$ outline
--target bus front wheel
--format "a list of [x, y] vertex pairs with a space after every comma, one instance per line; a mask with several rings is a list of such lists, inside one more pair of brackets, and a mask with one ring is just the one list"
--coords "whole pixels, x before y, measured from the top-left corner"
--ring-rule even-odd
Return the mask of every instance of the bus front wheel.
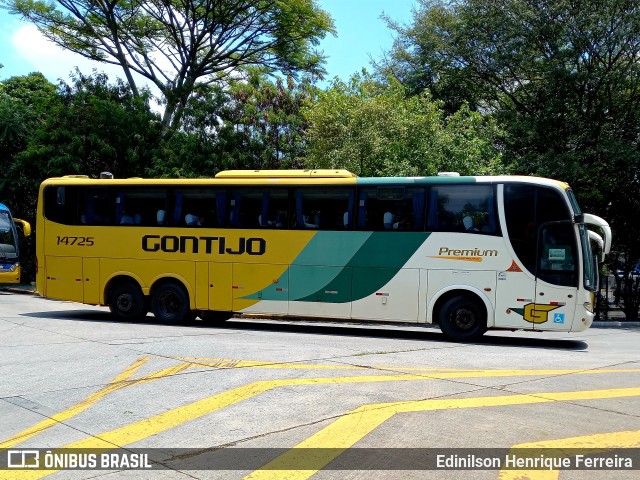
[[170, 324], [177, 323], [187, 320], [188, 314], [190, 311], [188, 296], [184, 288], [173, 283], [168, 283], [158, 287], [152, 295], [151, 309], [156, 318], [161, 322]]
[[146, 312], [145, 307], [144, 297], [141, 290], [138, 285], [131, 281], [120, 281], [111, 289], [110, 296], [109, 307], [111, 312], [117, 319], [130, 321], [138, 319], [144, 316]]
[[438, 319], [440, 328], [447, 337], [455, 341], [467, 341], [474, 340], [482, 336], [487, 331], [486, 312], [484, 306], [478, 301], [467, 295], [457, 295], [447, 300], [441, 307], [438, 313]]

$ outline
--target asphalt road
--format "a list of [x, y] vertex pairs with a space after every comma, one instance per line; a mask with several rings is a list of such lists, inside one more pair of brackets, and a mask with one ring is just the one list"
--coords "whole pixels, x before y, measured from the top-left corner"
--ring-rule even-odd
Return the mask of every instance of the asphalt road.
[[[113, 463], [106, 469], [76, 470], [60, 463], [47, 469], [0, 469], [0, 478], [176, 478], [331, 478], [501, 478], [638, 478], [640, 464], [640, 328], [593, 329], [575, 334], [508, 332], [491, 332], [475, 344], [448, 343], [437, 329], [414, 326], [235, 319], [215, 328], [197, 323], [170, 327], [156, 323], [151, 315], [139, 323], [114, 322], [106, 309], [0, 291], [0, 450], [0, 467], [10, 461], [9, 452], [38, 452], [42, 462], [45, 451], [65, 447], [59, 452], [123, 452], [147, 457], [154, 470]], [[504, 456], [523, 448], [560, 450], [569, 463], [535, 471], [531, 463], [509, 469]], [[575, 464], [578, 454], [601, 462], [595, 465]], [[601, 456], [611, 456], [619, 469], [608, 468]], [[533, 456], [546, 457], [549, 450], [532, 450]], [[455, 470], [437, 464], [459, 461]], [[459, 469], [464, 461], [471, 462], [472, 469]]]

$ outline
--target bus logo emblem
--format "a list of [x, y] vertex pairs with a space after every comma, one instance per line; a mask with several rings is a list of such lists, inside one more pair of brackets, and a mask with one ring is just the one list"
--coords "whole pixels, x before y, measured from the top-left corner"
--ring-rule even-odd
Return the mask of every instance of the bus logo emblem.
[[[524, 320], [531, 323], [538, 324], [544, 323], [548, 321], [547, 313], [560, 307], [562, 305], [529, 303], [523, 307], [525, 308], [511, 308], [511, 310], [523, 316]], [[564, 323], [564, 314], [555, 313], [553, 319], [554, 323]], [[556, 315], [561, 317], [562, 321], [556, 321]]]

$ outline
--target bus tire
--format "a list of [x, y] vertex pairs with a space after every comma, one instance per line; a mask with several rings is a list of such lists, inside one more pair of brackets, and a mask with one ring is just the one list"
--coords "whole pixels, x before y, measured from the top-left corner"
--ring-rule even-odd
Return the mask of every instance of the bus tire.
[[203, 311], [199, 313], [199, 317], [201, 318], [204, 323], [213, 325], [220, 324], [233, 317], [234, 313], [226, 311]]
[[457, 295], [446, 300], [438, 310], [438, 320], [440, 328], [444, 335], [450, 339], [456, 341], [469, 341], [474, 340], [480, 337], [486, 332], [487, 328], [486, 309], [478, 300], [469, 295]]
[[113, 316], [120, 320], [130, 321], [139, 319], [146, 314], [145, 299], [139, 286], [134, 282], [130, 280], [124, 280], [116, 283], [112, 288], [110, 292], [109, 308]]
[[168, 324], [173, 324], [182, 322], [188, 320], [188, 316], [190, 312], [189, 300], [188, 295], [182, 286], [172, 283], [166, 283], [156, 288], [152, 295], [151, 310], [158, 321]]

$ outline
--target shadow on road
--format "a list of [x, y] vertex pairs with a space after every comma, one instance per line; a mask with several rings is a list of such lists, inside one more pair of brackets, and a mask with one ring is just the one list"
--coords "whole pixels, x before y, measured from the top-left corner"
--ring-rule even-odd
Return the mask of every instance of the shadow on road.
[[[436, 326], [424, 326], [411, 323], [390, 323], [330, 320], [330, 319], [265, 319], [235, 317], [229, 321], [212, 325], [198, 320], [170, 326], [176, 329], [185, 328], [205, 329], [215, 331], [242, 332], [270, 332], [299, 333], [321, 335], [375, 338], [386, 338], [402, 340], [422, 340], [456, 344], [447, 340]], [[501, 336], [499, 330], [467, 344], [495, 346], [499, 345], [572, 351], [586, 350], [589, 344], [580, 340]], [[45, 319], [135, 325], [163, 325], [150, 314], [137, 322], [126, 322], [115, 320], [108, 311], [79, 310], [77, 311], [55, 311], [24, 313], [23, 316]]]

